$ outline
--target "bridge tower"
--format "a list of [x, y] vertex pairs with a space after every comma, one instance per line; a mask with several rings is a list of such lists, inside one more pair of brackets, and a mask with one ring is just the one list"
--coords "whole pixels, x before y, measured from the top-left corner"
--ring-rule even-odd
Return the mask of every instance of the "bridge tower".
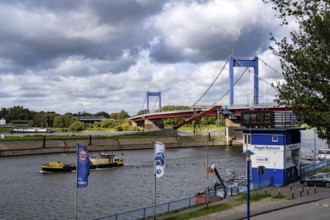
[[151, 92], [147, 91], [147, 113], [150, 113], [149, 102], [149, 98], [150, 96], [154, 96], [158, 97], [159, 103], [159, 108], [161, 112], [161, 92]]
[[234, 67], [253, 67], [254, 69], [254, 105], [258, 105], [259, 103], [259, 88], [258, 69], [258, 57], [256, 57], [252, 60], [241, 60], [235, 59], [232, 55], [229, 60], [229, 64], [230, 84], [230, 105], [233, 105], [234, 103]]

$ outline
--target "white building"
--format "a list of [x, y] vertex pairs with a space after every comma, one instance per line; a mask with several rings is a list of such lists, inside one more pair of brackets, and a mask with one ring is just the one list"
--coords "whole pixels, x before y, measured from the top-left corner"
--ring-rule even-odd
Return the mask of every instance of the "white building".
[[0, 118], [0, 125], [6, 125], [6, 121], [3, 117], [1, 120]]

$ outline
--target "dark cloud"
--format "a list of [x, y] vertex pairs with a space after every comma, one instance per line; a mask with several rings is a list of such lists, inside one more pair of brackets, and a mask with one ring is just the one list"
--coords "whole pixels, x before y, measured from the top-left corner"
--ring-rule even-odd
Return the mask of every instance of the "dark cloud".
[[[221, 35], [206, 35], [202, 34], [191, 39], [191, 41], [182, 47], [177, 47], [173, 48], [172, 46], [165, 43], [163, 38], [160, 43], [151, 49], [151, 55], [156, 61], [173, 63], [180, 62], [201, 62], [223, 60], [227, 60], [230, 54], [234, 54], [239, 57], [248, 58], [254, 57], [259, 53], [268, 49], [269, 45], [269, 36], [270, 28], [257, 26], [249, 26], [249, 30], [242, 29], [240, 35], [236, 39], [229, 36], [225, 39]], [[187, 47], [191, 49], [196, 53], [189, 54], [185, 54], [184, 51]]]
[[[96, 0], [90, 1], [63, 1], [44, 0], [40, 1], [5, 1], [2, 6], [14, 7], [15, 4], [20, 5], [20, 10], [30, 11], [21, 16], [41, 12], [46, 16], [51, 13], [62, 19], [61, 29], [52, 23], [48, 25], [29, 27], [30, 23], [25, 24], [20, 18], [15, 25], [15, 17], [5, 18], [0, 23], [4, 31], [0, 33], [0, 41], [3, 45], [0, 49], [0, 56], [12, 61], [17, 65], [23, 68], [34, 68], [39, 69], [51, 67], [54, 59], [72, 56], [83, 56], [87, 58], [106, 60], [116, 60], [108, 70], [115, 73], [126, 70], [136, 62], [124, 60], [120, 61], [119, 59], [122, 54], [124, 49], [130, 49], [132, 53], [136, 52], [137, 48], [146, 44], [147, 33], [143, 29], [143, 23], [144, 19], [160, 10], [162, 6], [161, 1], [150, 1], [144, 4], [129, 0], [119, 1]], [[111, 26], [118, 29], [113, 33], [109, 32], [104, 32], [109, 36], [96, 36], [104, 39], [99, 42], [95, 41], [82, 36], [68, 37], [62, 31], [78, 28], [73, 26], [73, 22], [66, 23], [64, 17], [68, 15], [68, 21], [70, 21], [70, 16], [76, 12], [85, 13], [90, 13], [95, 18], [97, 22], [91, 31], [97, 30], [98, 26], [105, 29]], [[21, 30], [14, 30], [15, 26], [20, 26]], [[34, 31], [38, 32], [34, 34], [28, 33]], [[6, 20], [10, 20], [9, 24]]]
[[101, 0], [96, 0], [92, 1], [87, 1], [86, 7], [87, 7], [100, 17], [98, 18], [104, 23], [124, 24], [130, 26], [139, 26], [139, 23], [145, 19], [145, 18], [157, 13], [162, 9], [163, 5], [167, 1], [157, 0], [153, 0], [145, 1], [145, 4], [138, 2], [140, 1], [126, 0], [115, 1]]
[[[261, 3], [251, 4], [249, 0], [236, 1], [224, 0], [186, 0], [182, 1], [164, 0], [14, 0], [3, 0], [0, 4], [0, 84], [1, 103], [7, 107], [22, 105], [37, 110], [47, 110], [65, 113], [69, 111], [76, 112], [80, 111], [95, 112], [104, 110], [113, 112], [123, 109], [132, 114], [136, 113], [142, 104], [147, 91], [162, 91], [163, 104], [193, 104], [211, 82], [210, 77], [219, 71], [210, 61], [224, 63], [232, 53], [238, 58], [251, 58], [256, 55], [265, 54], [269, 41], [268, 33], [277, 31], [269, 20], [263, 6]], [[209, 94], [216, 99], [223, 94], [222, 90], [229, 83], [224, 80]]]

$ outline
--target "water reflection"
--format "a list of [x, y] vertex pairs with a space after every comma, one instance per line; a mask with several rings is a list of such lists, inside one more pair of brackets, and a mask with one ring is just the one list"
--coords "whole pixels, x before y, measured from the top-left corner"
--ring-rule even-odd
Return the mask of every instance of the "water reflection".
[[[45, 174], [40, 173], [40, 165], [43, 163], [61, 160], [65, 162], [75, 161], [75, 154], [53, 154], [51, 155], [25, 156], [0, 158], [0, 194], [1, 219], [69, 219], [74, 218], [75, 192], [75, 173]], [[153, 205], [154, 192], [153, 163], [153, 150], [140, 150], [117, 152], [125, 154], [125, 167], [92, 171], [89, 178], [89, 186], [85, 189], [79, 189], [78, 197], [79, 219], [90, 219], [128, 211]], [[163, 203], [184, 198], [192, 197], [195, 193], [204, 189], [205, 185], [205, 177], [204, 168], [206, 161], [206, 151], [204, 146], [194, 148], [166, 149], [166, 165], [165, 176], [157, 180], [157, 193], [158, 203]], [[209, 146], [209, 164], [214, 163], [219, 170], [221, 176], [226, 176], [229, 169], [240, 175], [245, 173], [245, 160], [242, 154], [242, 147], [235, 146], [215, 147]], [[314, 149], [314, 135], [312, 130], [302, 131], [302, 151], [309, 153]], [[317, 138], [316, 149], [325, 147], [325, 142]], [[209, 176], [210, 182], [216, 180], [216, 176]]]

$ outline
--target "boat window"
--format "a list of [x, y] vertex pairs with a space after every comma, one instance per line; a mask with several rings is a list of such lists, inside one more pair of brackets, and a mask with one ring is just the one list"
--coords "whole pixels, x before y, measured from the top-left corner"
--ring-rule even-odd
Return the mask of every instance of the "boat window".
[[251, 134], [244, 134], [244, 144], [251, 144]]
[[277, 135], [273, 135], [272, 138], [272, 142], [278, 142], [278, 136]]

